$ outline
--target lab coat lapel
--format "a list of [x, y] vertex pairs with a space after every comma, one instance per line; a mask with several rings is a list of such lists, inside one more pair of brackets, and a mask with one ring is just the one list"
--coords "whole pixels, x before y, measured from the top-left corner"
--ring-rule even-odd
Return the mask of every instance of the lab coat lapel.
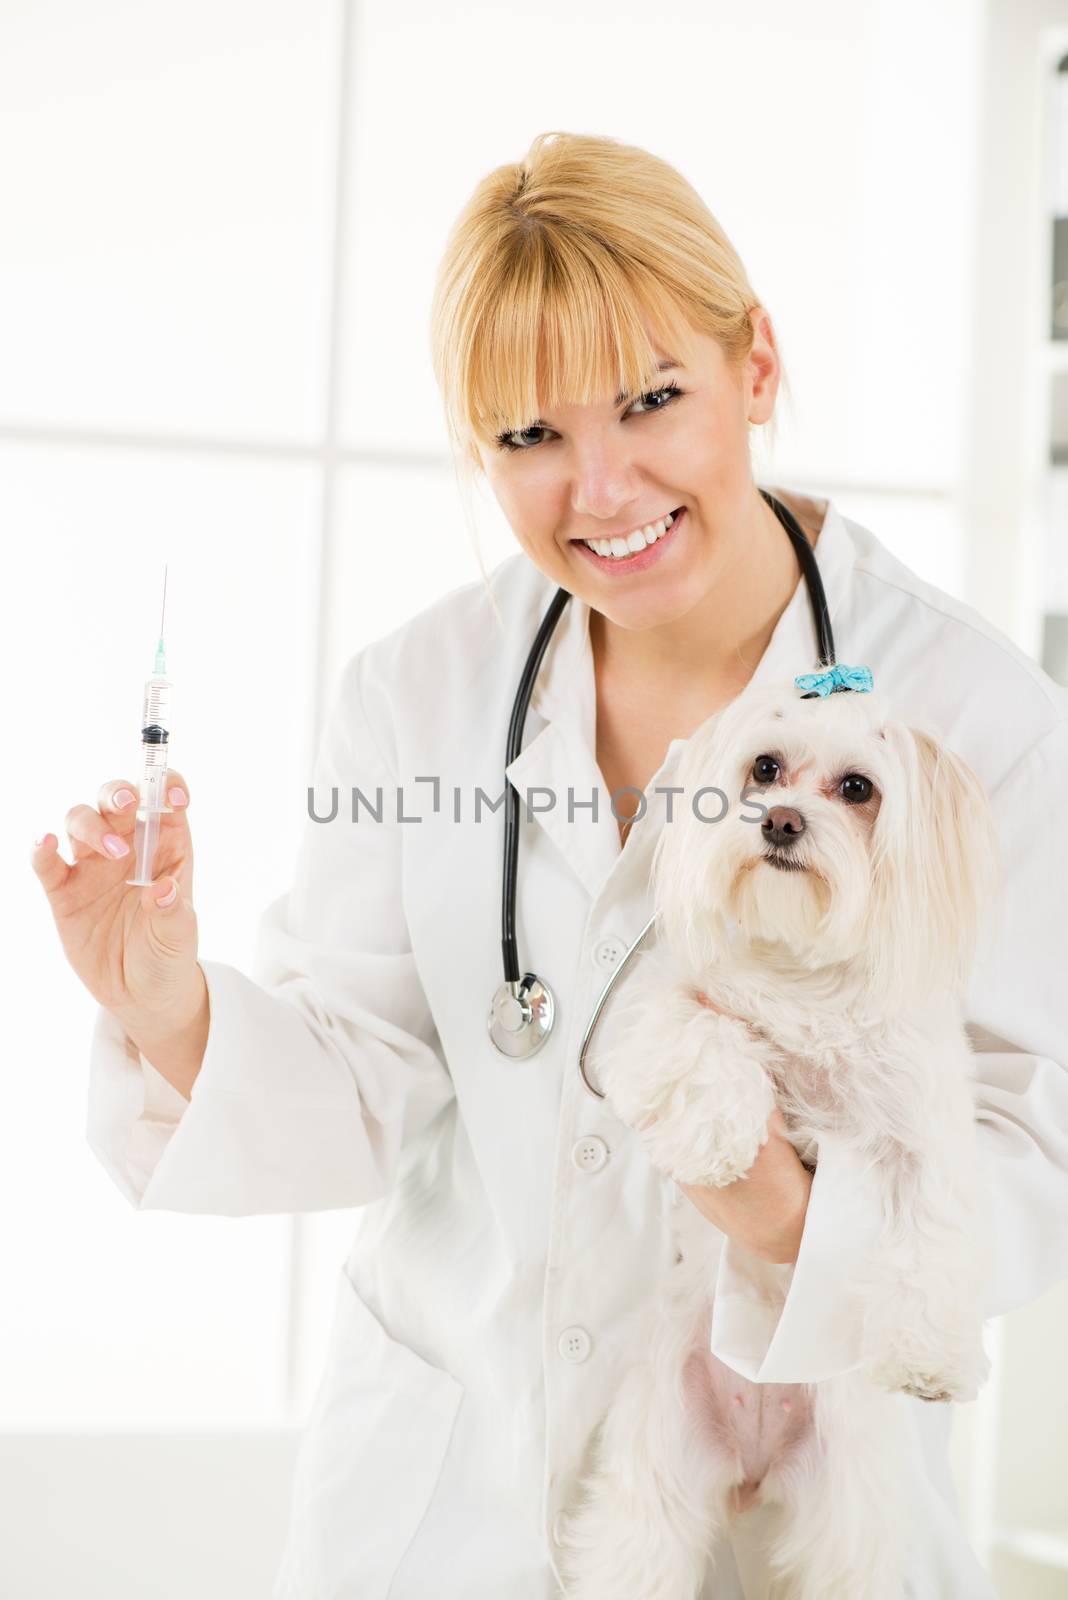
[[[596, 760], [594, 667], [588, 633], [589, 605], [573, 596], [561, 617], [546, 652], [531, 700], [527, 722], [543, 724], [504, 772], [520, 794], [520, 828], [528, 827], [527, 804], [531, 806], [530, 822], [543, 828], [591, 897], [595, 898], [619, 853], [619, 837], [606, 786]], [[546, 593], [547, 606], [553, 591]], [[596, 797], [596, 810], [589, 804]]]
[[[504, 771], [520, 794], [520, 829], [528, 825], [527, 808], [531, 807], [530, 822], [538, 824], [546, 832], [592, 898], [596, 897], [618, 853], [618, 833], [610, 809], [610, 799], [592, 752], [564, 721], [551, 720]], [[596, 814], [589, 805], [596, 796]]]

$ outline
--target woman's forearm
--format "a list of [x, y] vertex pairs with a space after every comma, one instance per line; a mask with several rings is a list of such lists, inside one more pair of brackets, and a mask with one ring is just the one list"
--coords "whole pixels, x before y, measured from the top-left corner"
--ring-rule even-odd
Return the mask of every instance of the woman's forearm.
[[199, 965], [196, 970], [199, 980], [189, 998], [175, 1013], [119, 1017], [126, 1032], [138, 1049], [157, 1071], [187, 1100], [191, 1099], [192, 1088], [201, 1066], [206, 1049], [210, 1020], [210, 1006], [206, 981]]

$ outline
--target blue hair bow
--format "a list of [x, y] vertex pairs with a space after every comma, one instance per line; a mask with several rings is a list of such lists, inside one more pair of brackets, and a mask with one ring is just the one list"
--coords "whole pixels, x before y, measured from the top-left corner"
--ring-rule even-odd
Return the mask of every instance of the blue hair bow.
[[852, 667], [841, 664], [836, 664], [822, 672], [797, 676], [794, 681], [796, 686], [807, 693], [802, 694], [802, 698], [825, 697], [833, 693], [846, 691], [869, 692], [873, 689], [873, 676], [870, 668], [866, 666]]

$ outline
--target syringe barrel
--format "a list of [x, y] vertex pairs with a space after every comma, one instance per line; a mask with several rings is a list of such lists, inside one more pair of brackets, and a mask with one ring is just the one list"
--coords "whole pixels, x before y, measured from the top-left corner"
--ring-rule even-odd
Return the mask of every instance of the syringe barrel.
[[142, 746], [143, 762], [139, 810], [168, 811], [172, 809], [166, 802], [166, 785], [168, 774], [168, 745], [164, 743], [147, 743]]
[[142, 720], [143, 739], [145, 730], [156, 729], [163, 734], [168, 734], [170, 727], [170, 697], [172, 685], [168, 679], [160, 675], [153, 675], [146, 680], [144, 688]]
[[159, 674], [148, 677], [145, 683], [142, 716], [142, 781], [140, 808], [159, 811], [172, 809], [167, 805], [165, 790], [167, 775], [171, 682]]
[[125, 881], [138, 886], [153, 883], [154, 860], [159, 839], [161, 814], [172, 809], [166, 802], [171, 683], [163, 674], [156, 672], [145, 681], [142, 708], [142, 780], [134, 832], [134, 876]]

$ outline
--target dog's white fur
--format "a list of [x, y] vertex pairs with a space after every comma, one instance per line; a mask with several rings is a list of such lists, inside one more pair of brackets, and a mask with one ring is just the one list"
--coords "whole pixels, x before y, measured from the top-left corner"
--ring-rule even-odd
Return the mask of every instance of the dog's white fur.
[[[860, 1155], [882, 1204], [882, 1245], [851, 1290], [862, 1329], [862, 1367], [816, 1384], [751, 1384], [710, 1354], [711, 1297], [723, 1236], [685, 1199], [675, 1206], [677, 1263], [633, 1320], [634, 1360], [590, 1444], [590, 1465], [565, 1520], [560, 1566], [569, 1600], [698, 1600], [719, 1534], [753, 1502], [778, 1507], [778, 1532], [767, 1555], [782, 1600], [899, 1600], [906, 1590], [910, 1479], [904, 1394], [932, 1401], [973, 1399], [987, 1373], [978, 1300], [989, 1262], [976, 1225], [976, 1157], [970, 1055], [960, 1009], [976, 945], [1001, 885], [996, 836], [983, 787], [967, 766], [927, 732], [890, 719], [878, 690], [805, 699], [791, 686], [750, 689], [695, 732], [680, 766], [674, 819], [666, 822], [652, 861], [658, 943], [634, 957], [597, 1070], [609, 1103], [660, 1170], [683, 1184], [723, 1186], [750, 1171], [777, 1103], [799, 1156], [811, 1169], [822, 1139], [833, 1134]], [[775, 853], [761, 823], [778, 806], [795, 808], [806, 826]], [[871, 780], [871, 799], [855, 804], [838, 787], [847, 773]], [[774, 783], [753, 780], [754, 760], [770, 753], [779, 764]], [[801, 871], [774, 865], [771, 854], [796, 858]]]

